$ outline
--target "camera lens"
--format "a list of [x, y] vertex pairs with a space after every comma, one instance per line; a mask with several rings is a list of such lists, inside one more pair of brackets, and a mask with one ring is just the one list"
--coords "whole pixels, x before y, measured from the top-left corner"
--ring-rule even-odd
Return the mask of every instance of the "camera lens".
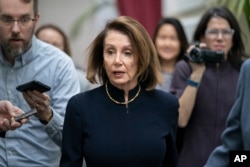
[[196, 47], [192, 49], [190, 53], [190, 55], [191, 61], [201, 63], [199, 62], [203, 62], [203, 58], [201, 49]]

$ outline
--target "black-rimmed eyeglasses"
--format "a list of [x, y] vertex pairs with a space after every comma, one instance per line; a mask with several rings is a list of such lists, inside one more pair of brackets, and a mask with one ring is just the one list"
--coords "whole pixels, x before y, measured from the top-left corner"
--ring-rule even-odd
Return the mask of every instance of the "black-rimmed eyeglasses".
[[33, 18], [22, 18], [18, 19], [6, 18], [2, 17], [1, 19], [0, 17], [0, 25], [7, 27], [13, 26], [14, 22], [17, 22], [19, 25], [24, 27], [29, 25], [29, 24], [37, 19]]

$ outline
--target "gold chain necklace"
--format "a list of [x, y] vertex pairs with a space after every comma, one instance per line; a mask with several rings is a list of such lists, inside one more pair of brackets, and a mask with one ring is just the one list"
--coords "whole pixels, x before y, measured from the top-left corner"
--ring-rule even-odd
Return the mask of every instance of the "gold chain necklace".
[[135, 96], [128, 101], [126, 102], [121, 102], [117, 101], [113, 98], [112, 97], [109, 92], [108, 89], [107, 83], [105, 84], [106, 92], [110, 100], [117, 104], [126, 104], [126, 105], [131, 102], [135, 100], [138, 96], [141, 90], [141, 88], [139, 84], [139, 88]]

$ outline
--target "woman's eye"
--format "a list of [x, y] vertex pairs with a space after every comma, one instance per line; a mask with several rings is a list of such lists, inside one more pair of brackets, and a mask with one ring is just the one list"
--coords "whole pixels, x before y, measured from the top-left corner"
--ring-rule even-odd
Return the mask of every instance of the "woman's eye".
[[114, 52], [112, 50], [108, 50], [105, 52], [109, 55], [112, 55]]
[[132, 54], [132, 52], [127, 52], [129, 51], [125, 52], [126, 57], [127, 56], [131, 56]]

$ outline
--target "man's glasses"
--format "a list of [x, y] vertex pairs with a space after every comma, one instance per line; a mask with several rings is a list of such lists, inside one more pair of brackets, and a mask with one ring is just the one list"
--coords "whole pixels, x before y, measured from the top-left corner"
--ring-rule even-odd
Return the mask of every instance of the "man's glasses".
[[212, 30], [207, 30], [206, 33], [207, 37], [211, 39], [214, 39], [218, 37], [220, 33], [221, 33], [224, 39], [231, 39], [235, 31], [232, 29], [224, 29], [220, 30], [214, 29], [210, 29]]
[[27, 26], [32, 22], [36, 20], [33, 18], [22, 18], [18, 19], [6, 18], [0, 18], [0, 25], [7, 27], [9, 27], [13, 26], [13, 25], [15, 21], [20, 25], [18, 26], [23, 26], [23, 27]]

